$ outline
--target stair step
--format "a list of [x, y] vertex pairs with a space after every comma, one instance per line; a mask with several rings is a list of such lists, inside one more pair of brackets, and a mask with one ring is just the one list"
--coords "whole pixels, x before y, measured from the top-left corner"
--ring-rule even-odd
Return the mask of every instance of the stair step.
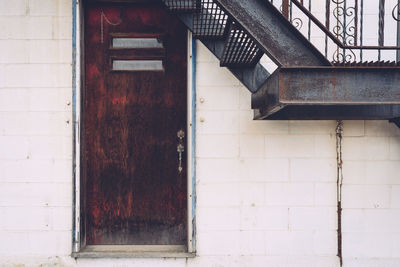
[[193, 30], [195, 38], [216, 39], [223, 39], [226, 35], [229, 28], [230, 22], [228, 15], [215, 4], [213, 0], [201, 0], [200, 8], [199, 12], [195, 13], [193, 20]]
[[200, 8], [200, 0], [163, 0], [163, 2], [166, 6], [171, 12], [187, 13], [191, 13], [198, 12]]
[[[270, 74], [260, 63], [256, 63], [256, 64], [252, 66], [234, 67], [227, 67], [234, 76], [251, 92], [255, 92], [263, 85]], [[220, 60], [223, 54], [225, 45], [225, 41], [220, 39], [204, 38], [198, 39]], [[194, 32], [193, 26], [194, 14], [184, 13], [178, 14], [178, 16], [185, 25], [193, 32]]]
[[264, 52], [258, 47], [256, 43], [239, 25], [232, 23], [230, 26], [228, 37], [226, 41], [224, 51], [220, 63], [221, 66], [229, 66], [233, 67], [240, 66], [252, 66], [258, 63]]

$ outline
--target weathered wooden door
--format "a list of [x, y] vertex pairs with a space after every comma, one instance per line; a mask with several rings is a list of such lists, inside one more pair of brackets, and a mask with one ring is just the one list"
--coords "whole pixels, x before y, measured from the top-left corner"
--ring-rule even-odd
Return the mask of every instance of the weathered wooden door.
[[85, 5], [85, 24], [84, 28], [85, 50], [85, 81], [83, 101], [82, 155], [83, 194], [81, 198], [84, 207], [83, 226], [87, 245], [110, 244], [133, 245], [181, 245], [187, 242], [187, 210], [186, 147], [187, 93], [187, 31], [177, 18], [167, 13], [160, 4], [120, 4], [94, 3]]

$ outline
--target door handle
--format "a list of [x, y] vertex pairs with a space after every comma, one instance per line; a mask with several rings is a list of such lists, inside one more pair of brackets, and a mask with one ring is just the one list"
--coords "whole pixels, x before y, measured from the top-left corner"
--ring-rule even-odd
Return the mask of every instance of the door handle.
[[185, 132], [181, 129], [177, 132], [178, 142], [177, 149], [178, 155], [178, 159], [179, 163], [178, 168], [178, 172], [181, 173], [183, 169], [182, 164], [182, 153], [183, 153], [185, 148], [183, 142], [183, 140], [185, 136]]

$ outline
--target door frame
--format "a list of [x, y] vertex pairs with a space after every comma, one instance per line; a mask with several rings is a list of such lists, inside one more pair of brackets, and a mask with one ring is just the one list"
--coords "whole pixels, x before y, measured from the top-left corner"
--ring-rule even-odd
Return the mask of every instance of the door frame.
[[[81, 216], [85, 211], [81, 203], [83, 191], [81, 187], [80, 163], [81, 141], [82, 94], [85, 82], [84, 42], [85, 38], [84, 33], [84, 7], [82, 2], [135, 3], [145, 2], [149, 4], [149, 0], [72, 0], [72, 7], [73, 16], [72, 25], [72, 101], [73, 129], [72, 182], [73, 187], [72, 198], [72, 257], [86, 257], [82, 252], [86, 246], [85, 241], [85, 231]], [[196, 140], [195, 136], [196, 130], [196, 41], [192, 36], [192, 34], [188, 29], [187, 40], [187, 130], [187, 210], [187, 250], [184, 254], [171, 253], [163, 251], [158, 251], [161, 253], [136, 253], [142, 250], [139, 246], [126, 246], [123, 257], [190, 257], [195, 255], [196, 251], [196, 168], [195, 160], [196, 146]], [[112, 253], [95, 253], [100, 257], [104, 256], [113, 257]], [[151, 0], [155, 3], [160, 0]], [[93, 255], [85, 255], [88, 257], [93, 257]], [[121, 257], [119, 253], [116, 257]]]

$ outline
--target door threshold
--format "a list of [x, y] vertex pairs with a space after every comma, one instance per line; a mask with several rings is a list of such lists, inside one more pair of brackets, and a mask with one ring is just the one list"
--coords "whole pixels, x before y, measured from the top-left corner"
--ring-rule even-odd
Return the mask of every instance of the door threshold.
[[82, 248], [80, 252], [76, 252], [72, 253], [72, 257], [77, 258], [191, 258], [195, 257], [195, 253], [187, 252], [186, 246], [182, 245], [116, 245], [89, 245], [83, 248]]

